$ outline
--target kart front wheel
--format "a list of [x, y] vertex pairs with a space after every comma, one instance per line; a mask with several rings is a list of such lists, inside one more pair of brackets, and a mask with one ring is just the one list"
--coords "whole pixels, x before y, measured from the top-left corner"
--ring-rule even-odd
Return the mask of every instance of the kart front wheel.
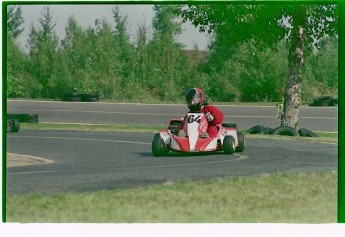
[[223, 142], [223, 147], [224, 153], [228, 154], [232, 154], [234, 153], [236, 148], [236, 144], [235, 140], [233, 136], [227, 135], [229, 136], [225, 136]]
[[161, 156], [167, 154], [169, 151], [159, 133], [156, 133], [154, 137], [152, 143], [152, 152], [154, 156]]

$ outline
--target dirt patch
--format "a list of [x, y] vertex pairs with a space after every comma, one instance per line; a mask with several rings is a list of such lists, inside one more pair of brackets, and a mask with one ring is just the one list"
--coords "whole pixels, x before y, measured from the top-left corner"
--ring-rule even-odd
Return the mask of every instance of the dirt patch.
[[39, 165], [52, 163], [55, 161], [47, 159], [38, 157], [37, 157], [25, 155], [21, 155], [9, 153], [7, 153], [7, 167], [30, 166], [28, 165]]

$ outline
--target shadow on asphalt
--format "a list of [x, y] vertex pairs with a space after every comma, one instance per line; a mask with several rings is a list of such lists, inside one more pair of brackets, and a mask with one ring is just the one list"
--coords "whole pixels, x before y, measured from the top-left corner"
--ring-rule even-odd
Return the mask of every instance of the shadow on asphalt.
[[166, 155], [158, 157], [156, 157], [151, 153], [153, 152], [143, 152], [135, 153], [136, 154], [140, 155], [138, 156], [153, 158], [165, 158], [182, 157], [196, 157], [201, 156], [218, 155], [224, 155], [224, 152], [220, 151], [215, 151], [217, 152], [170, 152]]

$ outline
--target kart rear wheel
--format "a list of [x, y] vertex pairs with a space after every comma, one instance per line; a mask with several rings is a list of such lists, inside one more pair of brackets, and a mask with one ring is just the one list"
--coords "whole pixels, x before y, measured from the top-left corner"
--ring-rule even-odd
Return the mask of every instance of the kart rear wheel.
[[152, 143], [152, 152], [154, 156], [161, 156], [167, 154], [169, 151], [159, 133], [156, 133], [154, 137]]
[[237, 133], [238, 141], [238, 146], [237, 146], [235, 151], [238, 152], [243, 152], [245, 148], [245, 143], [244, 134], [240, 132]]
[[233, 154], [235, 151], [236, 147], [236, 143], [234, 137], [230, 135], [228, 135], [224, 137], [223, 143], [223, 147], [224, 153], [229, 154]]

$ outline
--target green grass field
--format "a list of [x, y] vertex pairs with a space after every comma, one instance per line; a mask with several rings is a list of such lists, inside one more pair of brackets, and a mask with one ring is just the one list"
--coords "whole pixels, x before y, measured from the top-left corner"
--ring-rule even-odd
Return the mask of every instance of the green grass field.
[[335, 223], [337, 219], [337, 172], [329, 173], [287, 174], [262, 175], [255, 177], [236, 177], [225, 179], [195, 182], [181, 180], [175, 183], [167, 183], [163, 185], [123, 190], [101, 191], [90, 193], [85, 193], [46, 195], [39, 194], [13, 195], [7, 197], [7, 222], [31, 223], [35, 222], [46, 223], [78, 222], [87, 223]]
[[[300, 173], [264, 174], [259, 176], [245, 177], [236, 177], [195, 182], [184, 180], [154, 186], [131, 189], [124, 189], [101, 191], [89, 193], [64, 193], [52, 195], [37, 194], [13, 195], [8, 195], [6, 199], [6, 222], [35, 223], [64, 223], [68, 222], [79, 223], [337, 223], [337, 171], [321, 173]], [[136, 131], [153, 133], [157, 131], [158, 127], [146, 128], [142, 127], [107, 125], [73, 125], [51, 124], [22, 124], [21, 129], [56, 129], [92, 131]], [[246, 135], [253, 138], [294, 139], [338, 143], [338, 134], [319, 134], [320, 138], [310, 138], [260, 135]]]

